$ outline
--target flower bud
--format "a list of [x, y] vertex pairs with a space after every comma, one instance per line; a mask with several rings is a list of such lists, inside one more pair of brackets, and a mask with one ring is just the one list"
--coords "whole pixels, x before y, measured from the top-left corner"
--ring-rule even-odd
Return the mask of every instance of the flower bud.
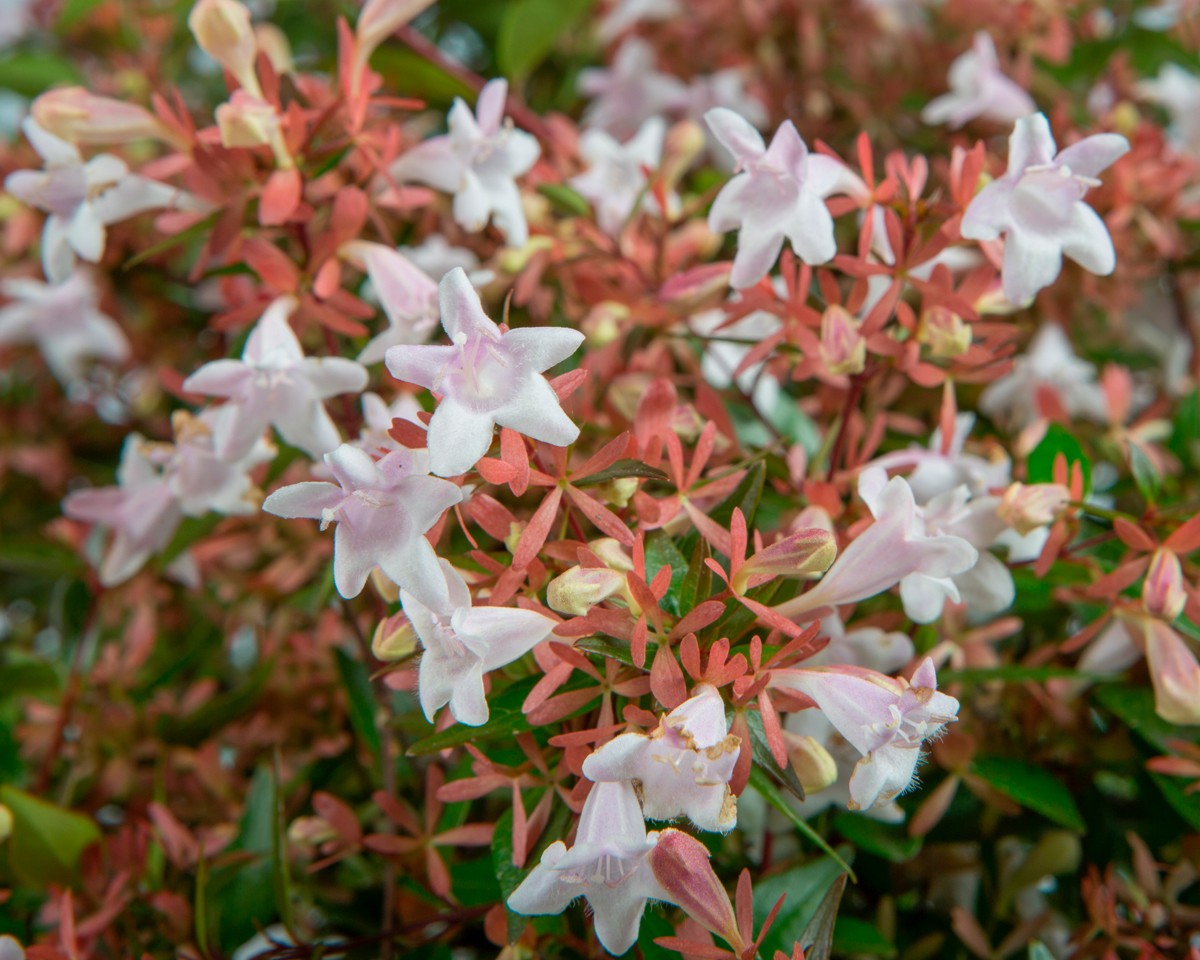
[[188, 17], [188, 26], [201, 49], [216, 61], [233, 76], [244, 90], [254, 96], [261, 97], [262, 93], [255, 71], [257, 44], [248, 9], [237, 0], [198, 0]]
[[404, 26], [431, 4], [433, 0], [368, 0], [361, 12], [356, 23], [357, 47], [357, 57], [360, 64], [365, 64], [374, 50], [400, 28]]
[[1168, 622], [1174, 621], [1183, 611], [1187, 599], [1187, 595], [1180, 564], [1177, 556], [1172, 550], [1160, 549], [1154, 553], [1143, 584], [1142, 595], [1143, 604], [1147, 612]]
[[666, 829], [660, 834], [658, 842], [648, 856], [651, 869], [655, 877], [674, 903], [681, 907], [690, 917], [706, 929], [724, 939], [740, 956], [747, 946], [739, 930], [731, 901], [709, 862], [709, 853], [703, 843], [676, 829]]
[[293, 161], [283, 140], [279, 116], [274, 106], [242, 90], [234, 91], [229, 101], [218, 106], [215, 113], [222, 144], [228, 149], [267, 146], [272, 148], [278, 166], [287, 170], [293, 166]]
[[626, 588], [626, 577], [624, 573], [605, 568], [590, 568], [575, 566], [551, 581], [547, 589], [547, 603], [550, 608], [560, 613], [577, 616], [585, 616], [592, 607]]
[[706, 148], [707, 143], [704, 131], [695, 120], [682, 120], [671, 127], [665, 138], [660, 169], [662, 180], [668, 189], [672, 189], [676, 186]]
[[266, 55], [272, 67], [277, 74], [284, 74], [291, 73], [294, 69], [294, 64], [291, 47], [286, 35], [282, 30], [273, 24], [263, 23], [253, 27], [257, 47], [260, 52]]
[[858, 374], [865, 368], [866, 348], [865, 338], [861, 335], [861, 323], [840, 305], [833, 305], [826, 309], [822, 317], [821, 328], [820, 355], [829, 373], [836, 375]]
[[812, 736], [798, 735], [784, 730], [783, 734], [790, 763], [806, 793], [811, 794], [825, 789], [834, 783], [838, 776], [836, 761], [824, 746]]
[[622, 323], [628, 319], [630, 312], [627, 306], [613, 301], [603, 301], [592, 308], [581, 322], [581, 329], [585, 334], [591, 347], [600, 348], [620, 339]]
[[1158, 715], [1169, 722], [1184, 725], [1200, 724], [1200, 665], [1184, 640], [1168, 624], [1156, 619], [1145, 619], [1140, 624], [1145, 639], [1146, 657], [1155, 694], [1155, 710]]
[[633, 562], [620, 543], [614, 538], [599, 538], [588, 543], [589, 549], [609, 567], [614, 570], [625, 572], [630, 572], [634, 570]]
[[960, 315], [941, 305], [930, 308], [922, 313], [916, 335], [918, 342], [929, 346], [934, 356], [941, 358], [951, 358], [963, 355], [968, 351], [972, 343], [972, 333], [970, 327]]
[[11, 811], [5, 804], [0, 804], [0, 842], [6, 840], [12, 833], [14, 823], [14, 819]]
[[760, 584], [776, 577], [810, 579], [822, 574], [833, 562], [837, 554], [836, 541], [832, 534], [820, 528], [810, 528], [799, 531], [781, 539], [754, 554], [737, 572], [732, 585], [736, 592], [741, 593], [748, 587]]
[[141, 106], [106, 97], [96, 95], [81, 87], [69, 87], [49, 91], [36, 98], [30, 109], [35, 121], [44, 129], [62, 139], [75, 144], [110, 144], [164, 136], [164, 128], [152, 114]]
[[627, 507], [631, 499], [638, 490], [638, 479], [634, 477], [617, 478], [600, 485], [596, 490], [603, 502], [621, 509]]
[[381, 620], [374, 632], [371, 646], [373, 655], [380, 661], [389, 662], [399, 661], [415, 653], [417, 642], [417, 635], [407, 617], [399, 613]]
[[307, 846], [316, 847], [338, 838], [337, 832], [329, 822], [320, 816], [301, 816], [292, 821], [288, 828], [287, 835], [290, 842], [299, 846]]
[[1066, 507], [1070, 500], [1070, 492], [1064, 485], [1049, 483], [1027, 485], [1015, 481], [1005, 492], [997, 509], [998, 516], [1021, 536], [1025, 536], [1039, 528], [1053, 523]]

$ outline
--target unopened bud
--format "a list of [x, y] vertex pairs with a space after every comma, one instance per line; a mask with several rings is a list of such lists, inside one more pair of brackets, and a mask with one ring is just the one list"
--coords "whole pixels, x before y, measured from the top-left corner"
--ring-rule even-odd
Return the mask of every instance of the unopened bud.
[[1183, 611], [1187, 598], [1186, 590], [1180, 563], [1176, 554], [1169, 549], [1159, 549], [1154, 553], [1143, 584], [1142, 595], [1143, 604], [1147, 612], [1168, 622], [1174, 621]]
[[280, 168], [289, 169], [294, 165], [282, 136], [279, 116], [273, 105], [249, 94], [243, 89], [234, 92], [229, 101], [218, 106], [215, 113], [222, 144], [227, 148], [250, 148], [270, 145]]
[[547, 589], [547, 603], [550, 608], [560, 613], [577, 616], [585, 616], [591, 607], [624, 590], [626, 586], [626, 577], [624, 573], [605, 568], [576, 566], [572, 568], [550, 582]]
[[1147, 662], [1155, 695], [1155, 712], [1169, 722], [1182, 725], [1200, 724], [1200, 665], [1183, 639], [1167, 624], [1160, 620], [1146, 618], [1139, 625], [1144, 637]]
[[812, 794], [827, 788], [837, 780], [838, 772], [836, 761], [824, 746], [812, 736], [799, 735], [784, 731], [783, 734], [790, 763], [807, 795]]
[[398, 613], [380, 621], [374, 632], [371, 646], [373, 655], [379, 660], [385, 662], [394, 662], [407, 658], [415, 652], [417, 644], [417, 634], [404, 614]]
[[706, 148], [706, 139], [704, 131], [695, 120], [684, 120], [672, 126], [666, 134], [660, 169], [662, 179], [668, 190], [676, 186]]
[[970, 325], [966, 323], [960, 315], [941, 305], [931, 307], [922, 313], [916, 334], [918, 342], [929, 346], [934, 356], [941, 358], [951, 358], [963, 355], [969, 350], [972, 343], [972, 334]]
[[821, 328], [820, 355], [829, 373], [836, 375], [859, 374], [865, 368], [866, 342], [861, 333], [861, 323], [844, 308], [838, 305], [827, 307], [822, 317]]
[[254, 26], [254, 34], [258, 50], [266, 56], [275, 72], [280, 75], [290, 73], [295, 69], [290, 44], [285, 33], [274, 24], [263, 23]]
[[1020, 536], [1025, 536], [1037, 529], [1053, 523], [1070, 502], [1070, 492], [1064, 485], [1051, 483], [1026, 485], [1015, 481], [1005, 492], [997, 509], [997, 513], [1001, 520], [1016, 531]]
[[604, 301], [593, 307], [581, 322], [581, 328], [587, 338], [589, 346], [599, 348], [616, 341], [620, 337], [622, 323], [628, 319], [630, 312], [627, 306], [613, 301]]
[[292, 821], [288, 828], [287, 835], [290, 842], [299, 846], [319, 846], [338, 837], [337, 832], [327, 820], [318, 816], [301, 816]]
[[409, 22], [431, 4], [433, 0], [368, 0], [361, 12], [356, 23], [357, 46], [357, 56], [360, 64], [365, 64], [374, 50], [394, 33]]
[[629, 572], [635, 570], [632, 560], [620, 543], [614, 538], [599, 538], [588, 543], [589, 549], [609, 567], [614, 570]]
[[30, 109], [35, 121], [44, 129], [66, 141], [76, 144], [105, 144], [122, 143], [145, 138], [158, 138], [164, 136], [164, 127], [151, 113], [142, 107], [111, 98], [96, 95], [81, 87], [69, 87], [49, 91], [36, 98]]
[[746, 948], [729, 897], [709, 862], [709, 853], [704, 844], [687, 834], [675, 829], [661, 831], [658, 842], [648, 855], [651, 870], [661, 886], [670, 896], [670, 901], [678, 905], [697, 923], [726, 940], [739, 956]]
[[631, 499], [638, 490], [638, 480], [634, 476], [614, 479], [599, 486], [597, 490], [603, 502], [621, 509], [627, 507]]
[[216, 61], [233, 76], [244, 90], [257, 97], [263, 96], [255, 70], [257, 44], [248, 9], [237, 0], [198, 0], [188, 17], [188, 26], [201, 49]]
[[836, 540], [831, 533], [820, 528], [810, 528], [796, 532], [777, 541], [754, 554], [739, 570], [732, 584], [734, 591], [741, 594], [746, 588], [758, 585], [776, 577], [809, 579], [813, 578], [824, 572], [833, 562], [837, 554]]

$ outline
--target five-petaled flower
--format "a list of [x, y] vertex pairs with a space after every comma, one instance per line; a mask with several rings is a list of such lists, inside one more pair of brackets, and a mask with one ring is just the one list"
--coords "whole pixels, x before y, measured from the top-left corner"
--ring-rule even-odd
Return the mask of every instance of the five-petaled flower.
[[921, 115], [923, 121], [929, 124], [946, 123], [956, 128], [976, 118], [983, 118], [1002, 123], [1012, 122], [1036, 109], [1034, 102], [1025, 90], [1000, 70], [994, 43], [989, 33], [981, 30], [976, 33], [972, 48], [953, 61], [948, 78], [952, 91], [936, 98], [926, 106]]
[[263, 502], [263, 510], [281, 517], [319, 519], [323, 528], [335, 521], [334, 580], [339, 593], [347, 598], [359, 595], [372, 569], [378, 566], [386, 576], [430, 607], [443, 608], [448, 601], [446, 578], [431, 544], [425, 536], [446, 510], [461, 501], [461, 490], [451, 482], [428, 476], [427, 457], [423, 451], [397, 450], [375, 462], [365, 451], [346, 443], [324, 457], [337, 483], [311, 481], [294, 484], [276, 490]]
[[583, 774], [593, 781], [637, 781], [641, 786], [645, 818], [664, 820], [686, 815], [700, 829], [726, 833], [737, 824], [736, 802], [728, 786], [741, 749], [739, 738], [728, 734], [723, 700], [713, 685], [701, 684], [694, 695], [665, 716], [650, 734], [626, 733], [608, 742], [584, 761]]
[[910, 680], [895, 679], [859, 667], [839, 666], [773, 671], [771, 685], [797, 690], [811, 698], [841, 735], [862, 754], [850, 781], [851, 809], [865, 809], [891, 800], [910, 786], [924, 741], [938, 735], [943, 727], [957, 718], [959, 701], [937, 690], [937, 678], [932, 660], [926, 657]]
[[1113, 243], [1103, 220], [1082, 200], [1088, 189], [1098, 185], [1097, 175], [1131, 149], [1128, 140], [1119, 134], [1096, 134], [1058, 151], [1046, 117], [1039, 113], [1017, 119], [1010, 141], [1006, 175], [984, 187], [968, 206], [960, 227], [963, 238], [986, 241], [1005, 236], [1001, 276], [1004, 295], [1013, 305], [1027, 305], [1039, 290], [1051, 284], [1061, 272], [1063, 254], [1098, 276], [1111, 274], [1116, 264]]
[[428, 426], [428, 445], [433, 473], [449, 477], [470, 470], [487, 451], [496, 425], [508, 427], [534, 439], [562, 447], [576, 440], [580, 431], [563, 412], [553, 388], [541, 373], [573, 354], [585, 337], [577, 330], [543, 327], [504, 331], [484, 314], [478, 294], [460, 267], [446, 274], [440, 285], [441, 322], [453, 345], [403, 345], [390, 348], [385, 356], [388, 369], [398, 379], [429, 388], [443, 397]]
[[777, 130], [768, 148], [757, 130], [740, 115], [726, 108], [715, 108], [705, 113], [705, 121], [736, 160], [735, 176], [723, 188], [713, 204], [709, 217], [710, 228], [717, 233], [738, 229], [738, 247], [729, 283], [736, 288], [752, 286], [772, 269], [786, 238], [799, 257], [809, 264], [829, 262], [836, 252], [833, 220], [823, 200], [834, 193], [865, 194], [867, 186], [841, 162], [830, 157], [810, 153], [791, 121], [785, 121]]
[[341, 442], [338, 430], [322, 403], [324, 399], [340, 394], [361, 391], [367, 386], [367, 372], [359, 363], [339, 357], [306, 357], [287, 319], [297, 305], [293, 297], [280, 297], [269, 306], [247, 340], [241, 360], [225, 359], [207, 363], [185, 380], [183, 389], [197, 393], [229, 398], [219, 409], [215, 430], [218, 455], [235, 459], [250, 449], [269, 425], [274, 425], [284, 440], [316, 458], [334, 449]]
[[513, 662], [548, 637], [556, 621], [536, 611], [522, 609], [481, 606], [473, 607], [469, 587], [448, 562], [441, 560], [440, 564], [446, 580], [446, 603], [429, 606], [405, 590], [399, 592], [402, 606], [425, 650], [420, 662], [418, 680], [420, 704], [431, 723], [437, 710], [448, 703], [455, 719], [466, 725], [477, 726], [487, 722], [489, 714], [484, 687], [484, 674]]
[[539, 158], [540, 146], [532, 135], [516, 129], [504, 117], [508, 81], [499, 79], [488, 82], [480, 91], [474, 116], [463, 100], [457, 98], [448, 115], [448, 134], [426, 140], [401, 156], [391, 167], [391, 175], [397, 180], [414, 180], [455, 195], [453, 205], [454, 219], [466, 230], [479, 231], [491, 216], [510, 246], [523, 247], [528, 239], [528, 226], [515, 178], [527, 172]]
[[643, 815], [631, 783], [623, 782], [598, 783], [589, 794], [580, 817], [575, 843], [569, 850], [561, 840], [553, 843], [545, 851], [540, 862], [506, 901], [511, 911], [526, 915], [559, 914], [574, 900], [582, 895], [593, 910], [596, 935], [606, 950], [615, 955], [623, 954], [635, 943], [647, 900], [672, 900], [655, 877], [647, 858], [662, 834], [646, 832]]

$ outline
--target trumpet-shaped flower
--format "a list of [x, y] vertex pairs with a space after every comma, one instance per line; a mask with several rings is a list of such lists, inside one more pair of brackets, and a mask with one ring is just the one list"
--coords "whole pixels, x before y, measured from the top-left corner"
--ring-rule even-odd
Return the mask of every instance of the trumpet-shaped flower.
[[1142, 97], [1165, 108], [1171, 117], [1170, 136], [1177, 148], [1188, 152], [1195, 156], [1200, 156], [1200, 77], [1176, 64], [1164, 64], [1155, 79], [1140, 81], [1135, 88]]
[[863, 809], [888, 802], [910, 786], [924, 741], [936, 736], [946, 724], [957, 718], [958, 700], [938, 691], [934, 663], [927, 657], [910, 680], [895, 679], [860, 668], [846, 666], [773, 671], [771, 684], [796, 690], [810, 697], [842, 736], [862, 754], [850, 779], [851, 809]]
[[653, 47], [640, 37], [630, 36], [624, 40], [613, 57], [610, 68], [586, 68], [579, 73], [579, 90], [583, 95], [594, 98], [585, 111], [583, 119], [586, 126], [603, 130], [615, 137], [631, 137], [646, 119], [678, 110], [687, 101], [687, 89], [681, 79], [656, 70], [656, 57]]
[[935, 581], [948, 592], [955, 589], [948, 578], [969, 570], [978, 560], [978, 550], [962, 537], [930, 532], [915, 502], [912, 491], [905, 479], [897, 476], [878, 486], [873, 471], [865, 471], [859, 489], [876, 520], [849, 545], [812, 590], [775, 608], [778, 613], [803, 623], [824, 617], [840, 605], [859, 601], [880, 593], [914, 575], [920, 575]]
[[441, 559], [440, 564], [446, 583], [447, 602], [430, 607], [404, 589], [400, 593], [401, 604], [425, 649], [420, 662], [418, 677], [419, 699], [427, 719], [432, 722], [438, 709], [448, 703], [456, 721], [476, 727], [487, 721], [489, 714], [484, 687], [484, 674], [513, 662], [548, 637], [556, 621], [536, 611], [485, 606], [473, 608], [470, 591], [462, 578], [447, 561]]
[[533, 328], [503, 331], [484, 314], [478, 295], [461, 267], [443, 277], [439, 294], [442, 325], [454, 345], [401, 345], [387, 350], [387, 369], [398, 379], [423, 386], [443, 396], [428, 426], [428, 445], [433, 473], [447, 477], [467, 471], [487, 452], [497, 423], [544, 442], [564, 446], [574, 441], [580, 432], [563, 411], [551, 386], [541, 373], [573, 354], [585, 337], [578, 331], [561, 328]]
[[78, 377], [87, 359], [95, 358], [119, 362], [129, 355], [129, 343], [120, 327], [97, 308], [97, 292], [91, 278], [83, 271], [76, 271], [60, 284], [47, 284], [28, 278], [11, 278], [0, 281], [0, 291], [13, 300], [0, 310], [0, 345], [28, 342], [35, 342], [56, 377], [65, 384]]
[[44, 171], [23, 170], [9, 174], [4, 188], [20, 200], [48, 213], [42, 236], [42, 259], [46, 277], [52, 282], [62, 282], [72, 273], [77, 257], [95, 263], [103, 257], [106, 239], [106, 226], [148, 210], [192, 203], [191, 199], [174, 187], [131, 173], [123, 161], [111, 154], [100, 154], [85, 163], [76, 146], [42, 129], [30, 116], [21, 124], [27, 138], [47, 165]]
[[1115, 269], [1115, 252], [1105, 222], [1082, 200], [1088, 189], [1098, 184], [1097, 175], [1130, 150], [1127, 139], [1117, 134], [1096, 134], [1058, 151], [1045, 115], [1039, 113], [1017, 119], [1009, 144], [1008, 168], [1004, 176], [988, 184], [970, 203], [960, 224], [963, 238], [986, 241], [1005, 236], [1002, 282], [1005, 297], [1016, 306], [1029, 303], [1038, 291], [1054, 282], [1061, 270], [1063, 254], [1096, 275], [1108, 275]]
[[427, 340], [437, 325], [437, 283], [428, 273], [392, 247], [370, 242], [356, 240], [342, 246], [340, 253], [367, 273], [374, 293], [383, 309], [389, 326], [370, 340], [357, 357], [358, 364], [380, 363], [390, 347], [404, 344], [421, 343]]
[[474, 116], [462, 99], [456, 99], [448, 116], [449, 134], [428, 139], [402, 155], [392, 166], [391, 173], [396, 180], [414, 180], [455, 195], [453, 205], [454, 219], [466, 230], [481, 231], [491, 216], [510, 246], [523, 247], [528, 239], [528, 228], [515, 178], [527, 172], [539, 158], [540, 146], [532, 135], [516, 129], [503, 117], [508, 86], [506, 80], [492, 80], [480, 91]]
[[602, 130], [594, 129], [584, 133], [580, 141], [580, 151], [589, 166], [587, 170], [569, 181], [570, 185], [593, 204], [599, 226], [610, 235], [616, 236], [627, 219], [638, 209], [657, 210], [657, 204], [647, 190], [647, 171], [656, 171], [661, 161], [666, 124], [659, 118], [655, 117], [647, 120], [633, 138], [622, 144]]
[[272, 302], [248, 338], [241, 360], [224, 359], [207, 363], [185, 380], [184, 389], [192, 392], [229, 398], [219, 409], [216, 427], [216, 445], [219, 456], [235, 459], [247, 453], [269, 425], [274, 425], [284, 440], [315, 458], [339, 446], [339, 431], [322, 404], [325, 399], [338, 394], [363, 391], [368, 381], [367, 371], [360, 364], [340, 357], [307, 358], [287, 319], [297, 304], [293, 298], [283, 297]]
[[736, 802], [728, 786], [740, 751], [740, 739], [727, 733], [724, 702], [714, 686], [702, 684], [695, 695], [664, 716], [651, 734], [626, 733], [611, 740], [583, 761], [583, 774], [593, 781], [636, 781], [641, 785], [644, 816], [648, 819], [671, 819], [684, 814], [701, 829], [726, 833], [736, 825]]
[[598, 783], [588, 795], [581, 814], [574, 845], [569, 848], [560, 840], [547, 847], [540, 862], [506, 901], [510, 910], [523, 915], [559, 914], [574, 900], [583, 895], [592, 909], [597, 937], [606, 950], [615, 955], [623, 954], [635, 943], [647, 900], [672, 901], [650, 868], [648, 856], [659, 840], [660, 833], [647, 834], [641, 810], [632, 785], [627, 782]]
[[364, 451], [346, 443], [324, 457], [337, 483], [311, 481], [294, 484], [275, 491], [263, 502], [263, 510], [281, 517], [320, 519], [323, 528], [337, 522], [334, 552], [334, 580], [340, 594], [347, 598], [359, 595], [372, 569], [378, 566], [389, 578], [429, 607], [443, 609], [448, 600], [446, 578], [431, 544], [424, 536], [447, 509], [461, 501], [461, 490], [451, 482], [428, 476], [427, 456], [423, 451], [399, 450], [375, 461]]
[[809, 264], [825, 263], [836, 254], [833, 220], [823, 200], [831, 194], [865, 192], [865, 184], [838, 160], [810, 153], [790, 120], [779, 126], [768, 148], [757, 130], [740, 115], [722, 107], [705, 113], [707, 124], [736, 161], [735, 176], [719, 193], [709, 213], [709, 228], [718, 233], [739, 229], [738, 248], [729, 282], [736, 288], [750, 287], [770, 271], [787, 239], [799, 257]]
[[957, 58], [951, 65], [948, 78], [952, 91], [932, 100], [922, 112], [922, 120], [929, 124], [947, 123], [955, 129], [976, 118], [984, 118], [1001, 123], [1009, 123], [1036, 110], [1036, 106], [1028, 93], [1000, 70], [994, 43], [987, 31], [978, 31], [971, 49]]

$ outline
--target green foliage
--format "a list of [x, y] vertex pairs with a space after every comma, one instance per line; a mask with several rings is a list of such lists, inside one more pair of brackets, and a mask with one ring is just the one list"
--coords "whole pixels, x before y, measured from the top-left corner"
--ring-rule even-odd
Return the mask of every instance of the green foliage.
[[79, 813], [59, 807], [10, 785], [1, 785], [0, 802], [9, 808], [13, 819], [12, 835], [0, 850], [5, 850], [12, 875], [20, 884], [42, 890], [52, 885], [71, 886], [77, 882], [80, 857], [88, 846], [99, 839], [100, 833], [93, 820]]
[[526, 77], [543, 61], [553, 48], [557, 39], [581, 19], [591, 7], [593, 0], [511, 0], [505, 6], [497, 39], [496, 54], [498, 66], [503, 74], [514, 81], [519, 81]]
[[1049, 771], [1029, 761], [998, 756], [976, 757], [971, 768], [973, 773], [1018, 803], [1069, 829], [1083, 833], [1087, 826], [1069, 789]]
[[[786, 897], [778, 915], [764, 940], [760, 951], [763, 956], [773, 956], [775, 950], [781, 950], [790, 958], [793, 944], [797, 942], [805, 943], [806, 935], [817, 933], [812, 928], [815, 921], [819, 922], [825, 919], [822, 909], [828, 894], [838, 888], [840, 878], [844, 883], [845, 867], [840, 860], [830, 857], [822, 858], [754, 882], [753, 912], [756, 929], [763, 923], [780, 896]], [[833, 916], [828, 916], [828, 924], [832, 930]]]
[[1082, 474], [1085, 495], [1091, 488], [1091, 463], [1078, 440], [1058, 423], [1051, 423], [1041, 441], [1030, 454], [1028, 460], [1028, 479], [1030, 483], [1049, 483], [1054, 481], [1054, 465], [1060, 455], [1065, 459], [1069, 476], [1074, 464], [1079, 463]]

